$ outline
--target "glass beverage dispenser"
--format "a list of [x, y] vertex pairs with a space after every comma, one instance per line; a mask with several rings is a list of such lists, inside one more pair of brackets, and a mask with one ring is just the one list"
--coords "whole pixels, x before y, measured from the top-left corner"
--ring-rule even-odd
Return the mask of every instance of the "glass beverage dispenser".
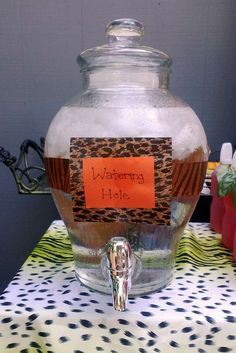
[[74, 257], [76, 277], [86, 286], [105, 293], [113, 293], [114, 307], [118, 310], [125, 310], [128, 296], [145, 294], [164, 288], [172, 279], [175, 257], [180, 238], [198, 200], [203, 184], [206, 170], [208, 154], [207, 141], [203, 128], [196, 114], [184, 101], [170, 94], [168, 86], [171, 58], [166, 54], [153, 48], [141, 45], [143, 34], [143, 24], [132, 19], [119, 19], [108, 24], [106, 30], [107, 44], [84, 51], [77, 59], [83, 76], [83, 91], [58, 111], [48, 130], [45, 146], [45, 163], [48, 177], [55, 203], [69, 233]]

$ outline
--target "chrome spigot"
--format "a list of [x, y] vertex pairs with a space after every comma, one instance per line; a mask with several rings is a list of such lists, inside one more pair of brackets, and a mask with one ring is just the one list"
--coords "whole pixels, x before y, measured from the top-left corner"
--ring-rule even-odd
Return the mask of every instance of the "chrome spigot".
[[107, 243], [106, 248], [107, 260], [109, 273], [111, 288], [112, 286], [113, 298], [113, 305], [115, 310], [122, 311], [126, 310], [128, 299], [128, 293], [131, 286], [131, 247], [129, 243], [126, 238], [122, 237], [114, 237]]

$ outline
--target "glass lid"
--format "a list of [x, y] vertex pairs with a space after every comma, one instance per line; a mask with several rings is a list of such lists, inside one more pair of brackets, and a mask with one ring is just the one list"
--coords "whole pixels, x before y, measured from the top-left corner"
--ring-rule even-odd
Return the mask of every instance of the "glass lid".
[[141, 44], [144, 32], [143, 24], [134, 19], [125, 18], [123, 19], [118, 19], [111, 22], [107, 25], [106, 30], [107, 44], [86, 50], [79, 55], [78, 59], [78, 63], [81, 68], [81, 71], [85, 71], [101, 67], [119, 67], [134, 66], [169, 70], [172, 62], [170, 56], [159, 50]]

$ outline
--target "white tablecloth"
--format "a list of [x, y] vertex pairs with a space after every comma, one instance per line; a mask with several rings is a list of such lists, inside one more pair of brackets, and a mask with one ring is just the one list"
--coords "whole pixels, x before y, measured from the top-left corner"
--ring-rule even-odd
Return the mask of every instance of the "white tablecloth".
[[124, 352], [201, 353], [236, 352], [236, 269], [231, 262], [231, 253], [220, 244], [220, 236], [210, 231], [208, 224], [189, 224], [182, 239], [173, 280], [168, 287], [157, 293], [129, 299], [128, 312], [115, 312], [112, 306], [112, 297], [86, 289], [75, 279], [73, 271], [73, 262], [69, 239], [62, 221], [55, 221], [44, 236], [0, 298], [0, 353], [62, 353], [101, 352], [120, 353]]

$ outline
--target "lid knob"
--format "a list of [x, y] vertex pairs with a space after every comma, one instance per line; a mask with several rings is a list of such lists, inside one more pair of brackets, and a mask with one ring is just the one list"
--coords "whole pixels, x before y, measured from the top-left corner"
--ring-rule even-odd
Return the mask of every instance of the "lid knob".
[[107, 24], [106, 31], [107, 40], [109, 45], [122, 46], [132, 46], [139, 45], [142, 39], [144, 33], [144, 29], [143, 24], [136, 20], [134, 19], [125, 18], [121, 19], [118, 19], [113, 21]]

